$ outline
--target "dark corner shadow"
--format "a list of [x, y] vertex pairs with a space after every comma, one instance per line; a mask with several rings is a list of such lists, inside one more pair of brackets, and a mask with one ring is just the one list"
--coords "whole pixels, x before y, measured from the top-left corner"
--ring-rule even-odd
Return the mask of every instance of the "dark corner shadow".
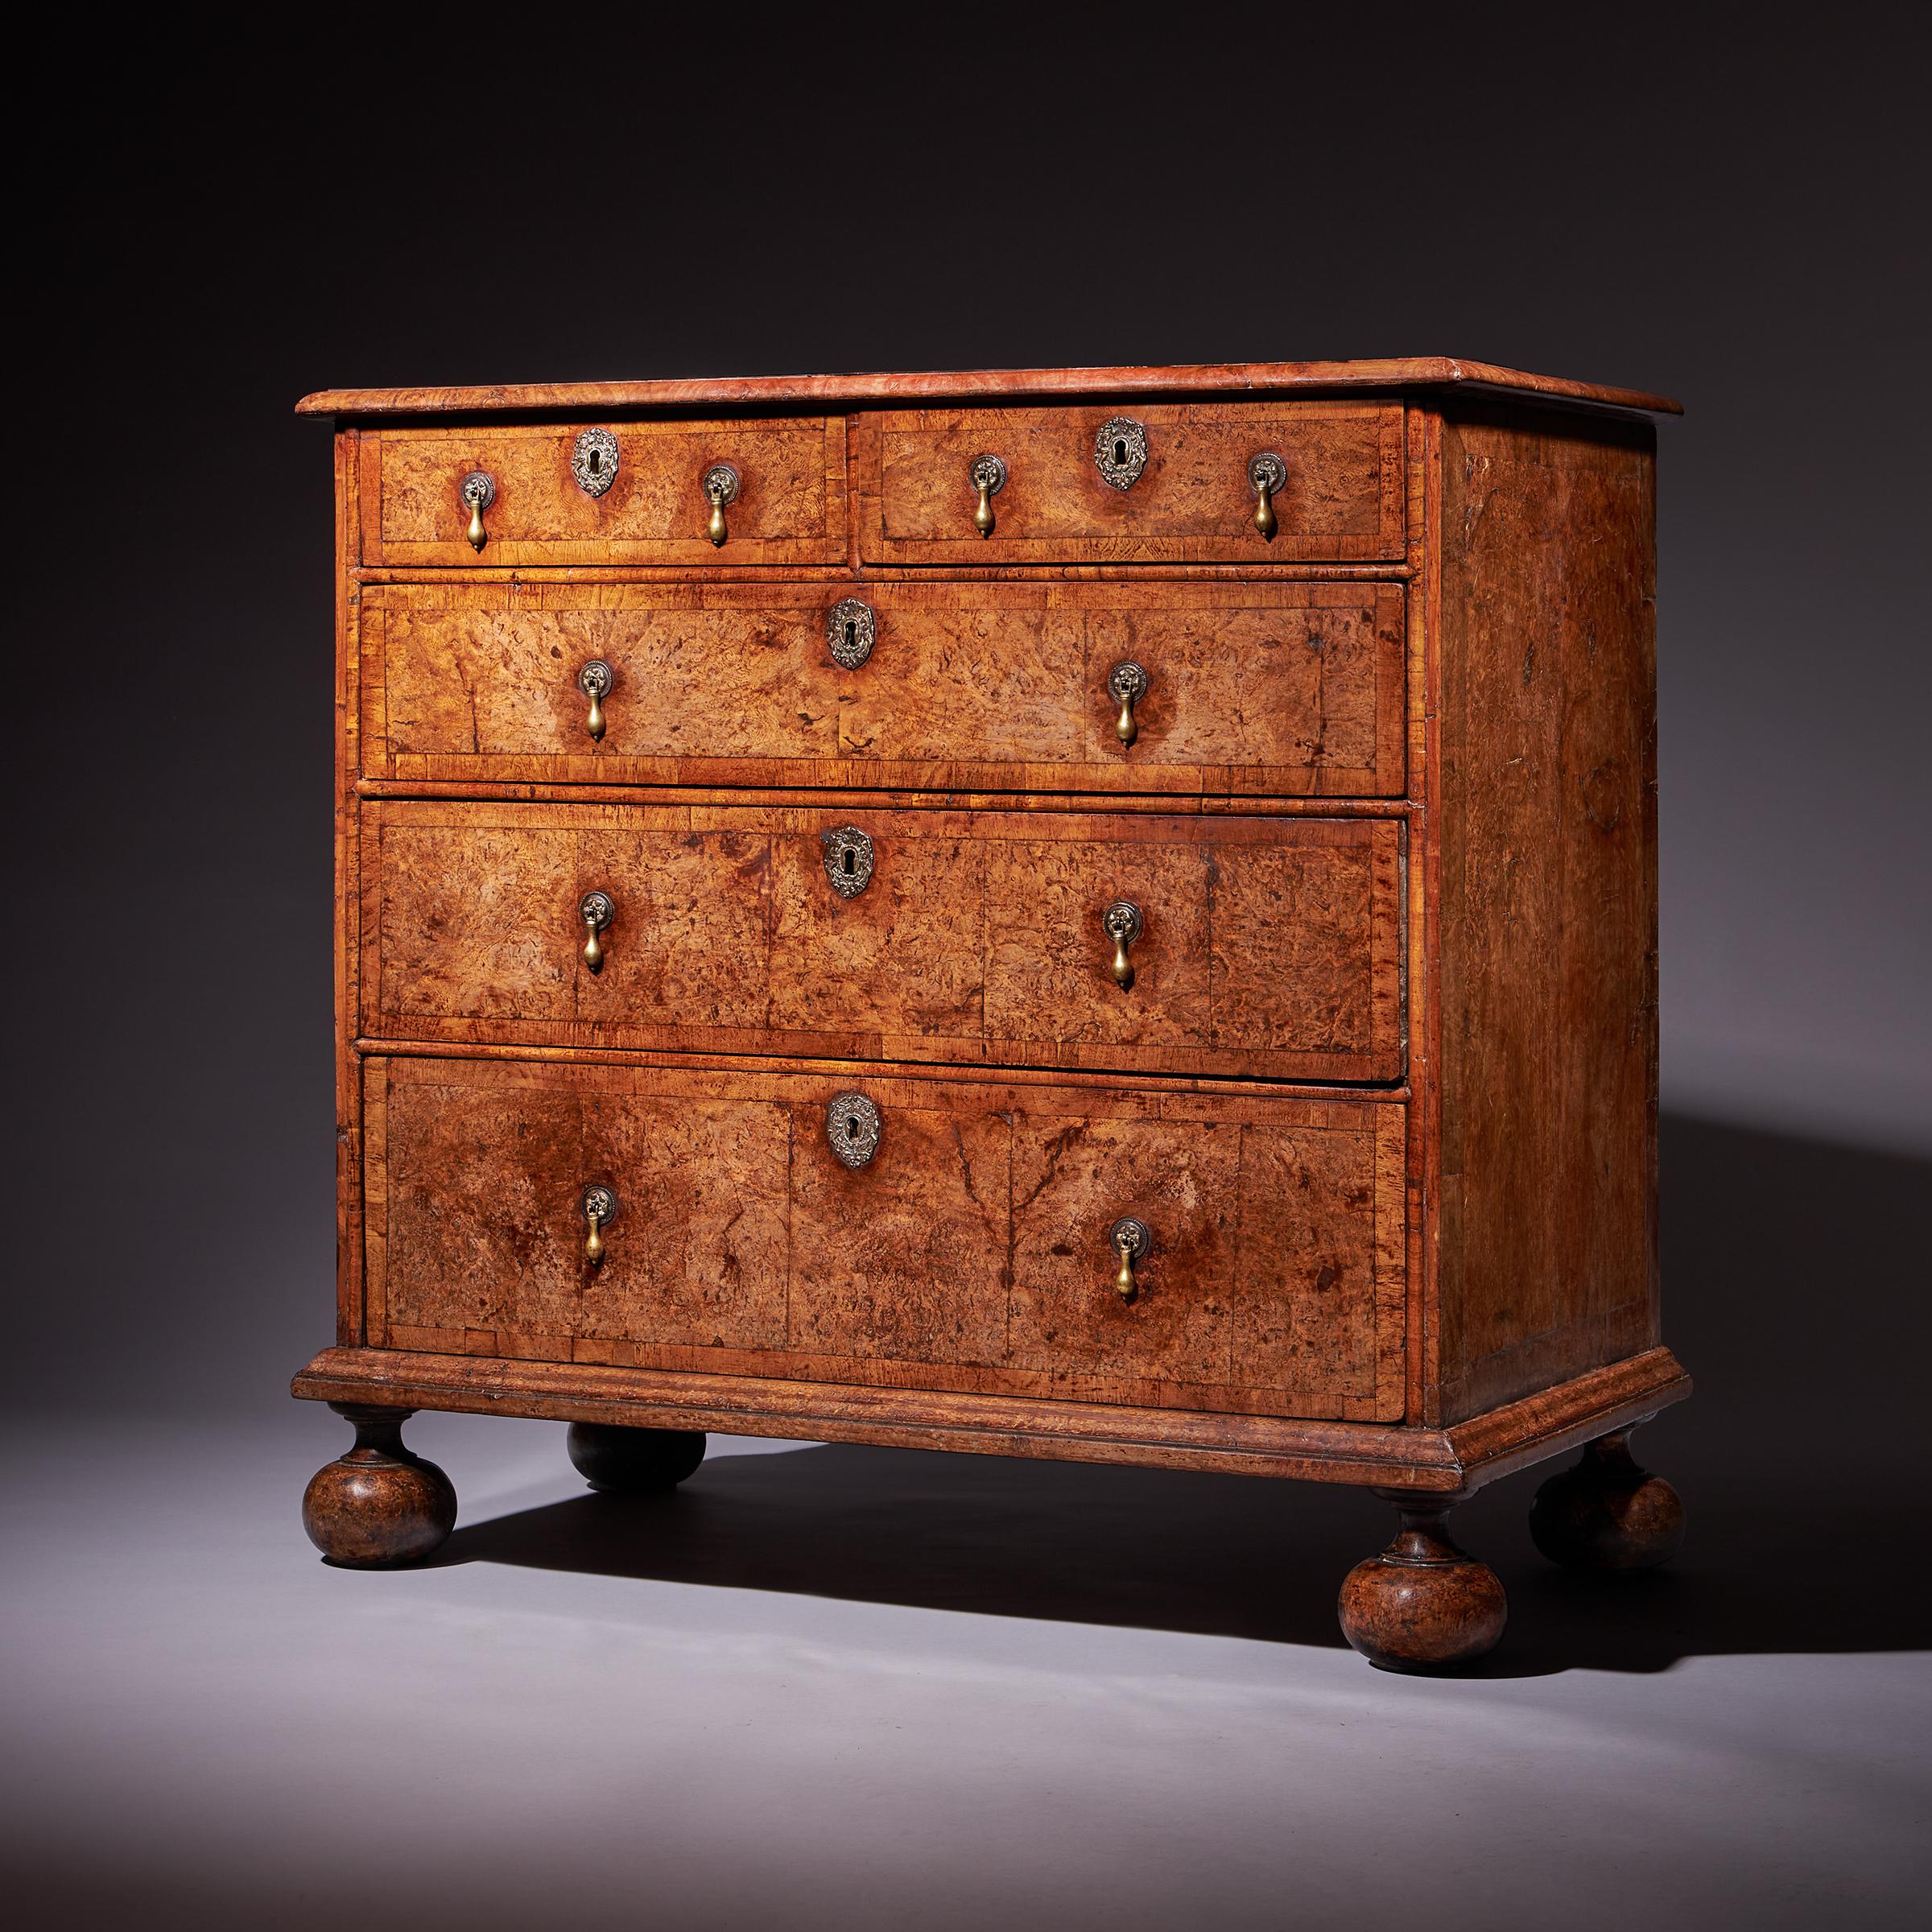
[[[1864, 1322], [1918, 1360], [1894, 1309], [1859, 1304], [1841, 1286], [1838, 1325], [1818, 1323], [1818, 1283], [1860, 1278], [1893, 1298], [1923, 1261], [1918, 1224], [1932, 1192], [1932, 1166], [1698, 1123], [1666, 1121], [1664, 1141], [1666, 1334], [1700, 1380], [1699, 1394], [1637, 1439], [1640, 1455], [1684, 1492], [1691, 1524], [1684, 1554], [1667, 1569], [1625, 1579], [1572, 1576], [1544, 1564], [1529, 1543], [1525, 1515], [1542, 1470], [1484, 1490], [1455, 1519], [1458, 1538], [1496, 1567], [1511, 1596], [1510, 1629], [1480, 1675], [1520, 1678], [1575, 1669], [1656, 1672], [1691, 1655], [1923, 1649], [1926, 1559], [1897, 1546], [1917, 1500], [1913, 1412], [1874, 1413]], [[1340, 1649], [1334, 1594], [1348, 1568], [1386, 1540], [1391, 1513], [1365, 1493], [1245, 1478], [832, 1445], [775, 1454], [713, 1456], [675, 1496], [638, 1501], [585, 1495], [457, 1530], [436, 1562], [482, 1562], [1070, 1622], [1136, 1627]], [[1870, 1587], [1870, 1564], [1886, 1550], [1886, 1587]]]

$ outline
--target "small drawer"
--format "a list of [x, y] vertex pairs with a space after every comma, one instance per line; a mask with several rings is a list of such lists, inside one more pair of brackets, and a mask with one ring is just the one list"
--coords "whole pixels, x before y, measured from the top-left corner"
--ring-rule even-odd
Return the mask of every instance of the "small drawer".
[[365, 1065], [365, 1315], [372, 1346], [1346, 1419], [1394, 1419], [1402, 1412], [1405, 1108], [1397, 1104], [1133, 1091], [1094, 1085], [913, 1078], [887, 1069], [807, 1072], [372, 1057]]
[[[1368, 561], [1398, 559], [1405, 551], [1404, 411], [1396, 402], [1198, 402], [881, 412], [858, 418], [853, 451], [862, 560], [881, 564]], [[1271, 477], [1272, 539], [1257, 524], [1261, 506], [1257, 477]]]
[[582, 806], [386, 802], [364, 808], [364, 1032], [371, 1037], [472, 1043], [768, 1053], [1382, 1083], [1402, 1077], [1402, 824], [1396, 819], [873, 810], [861, 804], [808, 807]]
[[1274, 580], [1232, 584], [1177, 582], [642, 584], [471, 582], [370, 585], [361, 597], [361, 766], [373, 777], [411, 780], [886, 787], [911, 789], [1392, 797], [1404, 792], [1404, 589], [1398, 584]]
[[846, 560], [844, 421], [811, 416], [726, 422], [671, 420], [603, 424], [480, 425], [464, 428], [388, 428], [365, 433], [361, 447], [361, 562], [371, 567], [640, 564], [828, 564]]

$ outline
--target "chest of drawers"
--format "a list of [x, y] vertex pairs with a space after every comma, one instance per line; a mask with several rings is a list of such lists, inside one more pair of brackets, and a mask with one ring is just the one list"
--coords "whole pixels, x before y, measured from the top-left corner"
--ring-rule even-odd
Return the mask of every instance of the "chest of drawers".
[[1286, 1476], [1373, 1487], [1401, 1512], [1396, 1541], [1344, 1582], [1343, 1629], [1378, 1664], [1435, 1668], [1480, 1654], [1504, 1626], [1501, 1585], [1447, 1537], [1447, 1513], [1479, 1484], [1575, 1449], [1581, 1460], [1539, 1491], [1532, 1526], [1558, 1561], [1612, 1568], [1662, 1560], [1682, 1530], [1675, 1495], [1630, 1459], [1627, 1431], [1690, 1386], [1659, 1338], [1654, 1211], [1657, 1081], [1653, 430], [1662, 399], [1440, 359], [1403, 361], [324, 393], [300, 407], [336, 420], [339, 1252], [336, 1338], [294, 1381], [355, 1425], [357, 1444], [310, 1484], [304, 1521], [332, 1559], [371, 1564], [426, 1555], [455, 1521], [448, 1478], [402, 1446], [400, 1423], [418, 1407], [558, 1418], [593, 1486], [668, 1488], [697, 1468], [709, 1430]]

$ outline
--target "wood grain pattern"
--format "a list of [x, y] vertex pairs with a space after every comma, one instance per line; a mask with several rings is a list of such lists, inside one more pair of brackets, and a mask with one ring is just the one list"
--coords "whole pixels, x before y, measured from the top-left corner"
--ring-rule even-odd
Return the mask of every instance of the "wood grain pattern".
[[441, 1468], [413, 1455], [402, 1443], [400, 1431], [410, 1410], [349, 1404], [333, 1405], [357, 1431], [353, 1447], [312, 1477], [303, 1500], [302, 1521], [311, 1540], [331, 1563], [351, 1568], [382, 1567], [420, 1560], [441, 1545], [455, 1524], [458, 1508], [453, 1488]]
[[[806, 584], [444, 582], [368, 587], [362, 593], [361, 770], [399, 780], [1067, 790], [1396, 797], [1403, 792], [1403, 589], [1395, 584], [890, 583], [835, 580]], [[874, 610], [877, 640], [866, 663], [848, 671], [832, 658], [825, 628], [832, 607], [855, 592]], [[1119, 742], [1107, 677], [1122, 661], [1141, 663], [1150, 679], [1131, 748]], [[594, 658], [615, 672], [602, 741], [590, 739], [577, 671]]]
[[[877, 1155], [856, 1172], [836, 1160], [824, 1136], [825, 1103], [854, 1082], [839, 1074], [374, 1058], [367, 1074], [382, 1090], [387, 1188], [370, 1243], [372, 1340], [447, 1352], [692, 1368], [1363, 1419], [1393, 1419], [1402, 1410], [1402, 1108], [1129, 1092], [1099, 1083], [1075, 1087], [860, 1079], [885, 1119]], [[1144, 1298], [1129, 1307], [1115, 1294], [1105, 1229], [1121, 1213], [1138, 1212], [1157, 1233]], [[584, 1262], [581, 1192], [592, 1181], [616, 1188], [620, 1203], [599, 1267]]]
[[[1654, 1222], [1656, 1063], [1653, 436], [1630, 412], [1665, 399], [1426, 357], [1400, 361], [356, 392], [307, 400], [345, 419], [337, 441], [338, 1340], [296, 1384], [323, 1400], [558, 1416], [609, 1429], [754, 1432], [1296, 1475], [1443, 1497], [1626, 1428], [1689, 1389], [1658, 1337]], [[825, 1099], [856, 1086], [886, 1109], [878, 1158], [849, 1173], [824, 1145]], [[1151, 461], [1124, 493], [1097, 475], [1093, 431], [1115, 412], [1147, 424]], [[818, 835], [845, 823], [874, 837], [877, 873], [853, 901], [831, 893]], [[1112, 985], [1098, 913], [1117, 894], [1148, 911], [1131, 995]], [[1246, 458], [1266, 447], [1290, 464], [1274, 544], [1253, 532]], [[877, 613], [871, 659], [848, 672], [827, 649], [826, 612], [852, 595]], [[618, 436], [619, 485], [594, 500], [570, 476], [570, 447], [587, 423]], [[1106, 1228], [1132, 1212], [1156, 1231], [1131, 1304], [1113, 1294]], [[991, 448], [1010, 466], [990, 541], [972, 532], [966, 460]], [[1117, 743], [1106, 673], [1129, 658], [1152, 675], [1133, 748]], [[619, 901], [601, 975], [583, 968], [576, 899], [594, 885]], [[582, 1186], [597, 1178], [622, 1196], [603, 1266], [583, 1262]], [[464, 541], [457, 478], [481, 466], [499, 484], [480, 556]], [[592, 655], [616, 667], [606, 738], [588, 741], [576, 672]], [[746, 480], [716, 551], [698, 477], [721, 458]]]
[[787, 806], [816, 804], [847, 814], [883, 808], [1024, 811], [1030, 814], [1088, 813], [1103, 804], [1109, 817], [1195, 815], [1272, 816], [1414, 821], [1417, 810], [1406, 801], [1302, 799], [1266, 795], [1122, 795], [1103, 798], [1090, 793], [927, 791], [914, 789], [871, 791], [824, 786], [760, 787], [667, 786], [644, 788], [625, 786], [357, 778], [355, 795], [366, 800], [474, 801], [613, 805], [641, 802], [697, 807], [748, 802]]
[[[1095, 433], [1112, 412], [1102, 406], [906, 411], [855, 417], [852, 450], [861, 559], [880, 565], [1224, 561], [1258, 566], [1278, 560], [1401, 559], [1405, 551], [1406, 484], [1402, 407], [1390, 402], [1150, 403], [1137, 410], [1150, 447], [1145, 473], [1125, 491], [1108, 486], [1094, 463]], [[1280, 534], [1267, 543], [1253, 527], [1254, 497], [1246, 479], [1249, 459], [1265, 450], [1281, 456], [1288, 485], [1275, 502]], [[972, 463], [988, 452], [1005, 461], [1007, 482], [992, 502], [997, 522], [989, 538], [975, 530]]]
[[[1001, 813], [386, 803], [364, 806], [364, 1033], [423, 1040], [785, 1053], [1389, 1082], [1402, 1073], [1401, 824], [1388, 819]], [[849, 822], [869, 834], [876, 855], [872, 883], [852, 900], [836, 894], [824, 869], [824, 832]], [[1100, 914], [1121, 897], [1139, 905], [1146, 920], [1130, 992], [1115, 985]], [[579, 900], [594, 890], [615, 902], [600, 972], [584, 967]]]
[[[618, 475], [603, 497], [592, 497], [574, 481], [570, 462], [580, 425], [497, 424], [472, 428], [384, 428], [362, 437], [361, 562], [409, 567], [592, 564], [821, 564], [844, 560], [847, 550], [844, 426], [840, 419], [811, 417], [752, 422], [664, 421], [612, 426], [621, 448]], [[716, 462], [730, 462], [740, 473], [741, 493], [726, 510], [729, 540], [720, 548], [709, 542], [704, 475]], [[497, 494], [482, 515], [488, 542], [480, 553], [466, 539], [468, 512], [458, 493], [462, 478], [479, 469], [493, 477]]]
[[[1049, 1376], [1055, 1391], [1100, 1400], [1113, 1377], [1146, 1374], [1182, 1385], [1216, 1382], [1280, 1389], [1326, 1385], [1344, 1395], [1381, 1387], [1394, 1415], [1402, 1363], [1396, 1323], [1385, 1317], [1402, 1275], [1402, 1123], [1389, 1111], [1360, 1116], [1353, 1130], [1198, 1118], [1171, 1125], [1075, 1117], [1019, 1136], [1013, 1181], [1014, 1276], [1009, 1324], [1009, 1360]], [[1136, 1269], [1138, 1290], [1132, 1302], [1091, 1291], [1092, 1270], [1107, 1263], [1109, 1228], [1123, 1212], [1141, 1219], [1154, 1233], [1153, 1252]]]
[[1384, 1553], [1356, 1565], [1343, 1583], [1337, 1604], [1340, 1625], [1352, 1647], [1381, 1669], [1430, 1673], [1464, 1667], [1495, 1647], [1507, 1625], [1507, 1601], [1501, 1581], [1487, 1566], [1468, 1555], [1449, 1538], [1445, 1524], [1452, 1503], [1439, 1496], [1384, 1491], [1401, 1510], [1398, 1532]]
[[332, 814], [333, 881], [336, 911], [332, 935], [336, 1221], [336, 1329], [338, 1344], [352, 1347], [363, 1341], [363, 1191], [365, 1179], [361, 1064], [353, 1049], [360, 1013], [360, 812], [355, 787], [359, 766], [361, 588], [349, 574], [359, 539], [359, 435], [352, 429], [337, 436], [334, 453], [334, 684], [335, 724]]
[[[646, 1096], [623, 1093], [621, 1084], [474, 1075], [398, 1078], [372, 1066], [385, 1083], [388, 1187], [383, 1231], [386, 1326], [444, 1328], [496, 1335], [630, 1335], [640, 1322], [658, 1343], [756, 1349], [783, 1345], [789, 1144], [782, 1108], [714, 1103], [683, 1090]], [[621, 1205], [601, 1267], [584, 1265], [582, 1190], [593, 1183], [615, 1186]]]
[[1541, 1484], [1530, 1513], [1531, 1535], [1542, 1554], [1565, 1567], [1593, 1571], [1626, 1572], [1651, 1568], [1670, 1560], [1681, 1546], [1685, 1529], [1684, 1506], [1671, 1484], [1637, 1465], [1628, 1446], [1628, 1431], [1620, 1430], [1591, 1442], [1577, 1464]]
[[1448, 419], [1442, 435], [1441, 1105], [1440, 1414], [1452, 1422], [1657, 1343], [1657, 1289], [1654, 1209], [1657, 1055], [1653, 443], [1649, 427], [1480, 415]]
[[391, 1402], [422, 1408], [963, 1451], [1270, 1476], [1463, 1495], [1531, 1463], [1558, 1456], [1686, 1397], [1690, 1384], [1670, 1351], [1661, 1348], [1574, 1379], [1458, 1430], [1133, 1406], [988, 1393], [915, 1390], [595, 1364], [491, 1359], [415, 1349], [324, 1349], [291, 1382], [300, 1399]]
[[725, 377], [579, 383], [341, 390], [316, 392], [298, 402], [297, 413], [353, 418], [537, 410], [580, 415], [586, 411], [700, 408], [762, 409], [807, 402], [848, 406], [898, 400], [1036, 396], [1061, 397], [1309, 394], [1487, 388], [1629, 410], [1681, 414], [1679, 403], [1648, 392], [1524, 372], [1496, 364], [1456, 357], [1422, 357], [1335, 361], [947, 372]]

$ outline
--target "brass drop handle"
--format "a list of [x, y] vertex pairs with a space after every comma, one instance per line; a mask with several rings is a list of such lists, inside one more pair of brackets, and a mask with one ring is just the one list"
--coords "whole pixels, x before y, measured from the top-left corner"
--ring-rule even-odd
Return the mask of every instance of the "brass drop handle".
[[1286, 486], [1286, 468], [1281, 456], [1273, 452], [1261, 452], [1253, 456], [1248, 467], [1248, 480], [1257, 498], [1253, 522], [1264, 540], [1272, 542], [1279, 527], [1273, 499]]
[[493, 478], [486, 473], [478, 470], [466, 473], [459, 486], [459, 499], [470, 511], [465, 535], [473, 549], [481, 553], [487, 541], [487, 534], [482, 519], [482, 513], [493, 503], [497, 490]]
[[995, 455], [984, 454], [975, 458], [969, 467], [969, 478], [978, 495], [972, 521], [981, 538], [991, 537], [995, 527], [995, 516], [991, 499], [1003, 489], [1008, 476], [1004, 460]]
[[587, 969], [594, 974], [600, 971], [605, 956], [599, 935], [610, 925], [614, 916], [614, 903], [608, 894], [598, 890], [585, 894], [580, 903], [580, 915], [587, 932], [582, 955]]
[[724, 513], [725, 506], [738, 499], [741, 486], [739, 474], [731, 464], [720, 462], [708, 468], [703, 479], [703, 490], [711, 508], [707, 534], [714, 547], [722, 547], [728, 539], [729, 533]]
[[1152, 1234], [1146, 1224], [1135, 1217], [1124, 1217], [1116, 1221], [1109, 1232], [1109, 1244], [1118, 1261], [1113, 1283], [1114, 1289], [1124, 1302], [1132, 1302], [1138, 1290], [1134, 1264], [1146, 1258], [1152, 1248]]
[[1113, 667], [1108, 675], [1107, 690], [1120, 708], [1115, 725], [1117, 736], [1124, 746], [1130, 746], [1137, 741], [1138, 728], [1134, 716], [1134, 706], [1149, 689], [1149, 677], [1144, 668], [1134, 662], [1124, 662]]
[[1136, 972], [1129, 955], [1129, 947], [1141, 938], [1145, 927], [1141, 910], [1134, 903], [1123, 900], [1113, 902], [1100, 917], [1104, 933], [1114, 942], [1111, 968], [1113, 977], [1123, 991], [1132, 989]]
[[601, 741], [605, 733], [606, 724], [602, 703], [614, 685], [614, 675], [609, 663], [601, 660], [590, 660], [580, 669], [577, 680], [579, 688], [590, 700], [586, 723], [588, 734], [593, 740]]
[[585, 1188], [581, 1199], [581, 1210], [589, 1226], [584, 1249], [585, 1261], [593, 1268], [600, 1264], [606, 1253], [601, 1230], [616, 1219], [618, 1202], [613, 1190], [605, 1185], [593, 1184]]

